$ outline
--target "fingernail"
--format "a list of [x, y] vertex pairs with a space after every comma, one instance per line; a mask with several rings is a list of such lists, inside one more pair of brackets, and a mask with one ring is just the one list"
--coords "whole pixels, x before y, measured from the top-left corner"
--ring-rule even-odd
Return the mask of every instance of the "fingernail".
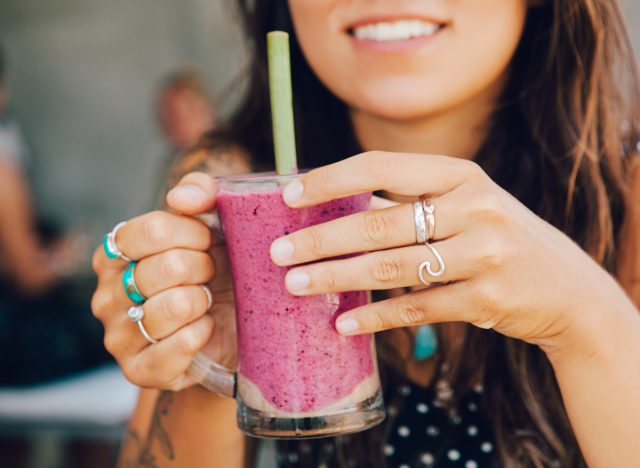
[[343, 319], [339, 319], [336, 323], [336, 327], [339, 333], [344, 334], [350, 334], [358, 330], [359, 324], [355, 319], [351, 318], [345, 318]]
[[175, 188], [170, 191], [171, 193], [191, 199], [195, 201], [199, 201], [204, 199], [206, 197], [206, 193], [199, 187], [195, 185], [183, 185]]
[[294, 251], [294, 247], [292, 243], [285, 239], [278, 239], [272, 243], [271, 250], [271, 256], [274, 262], [279, 264], [284, 263], [291, 259]]
[[295, 203], [299, 201], [302, 197], [304, 189], [303, 184], [299, 181], [296, 180], [286, 185], [283, 191], [283, 198], [285, 202], [290, 205]]
[[292, 292], [298, 292], [307, 289], [310, 284], [310, 277], [305, 273], [301, 271], [297, 270], [292, 270], [287, 274], [286, 279], [286, 284], [288, 289]]

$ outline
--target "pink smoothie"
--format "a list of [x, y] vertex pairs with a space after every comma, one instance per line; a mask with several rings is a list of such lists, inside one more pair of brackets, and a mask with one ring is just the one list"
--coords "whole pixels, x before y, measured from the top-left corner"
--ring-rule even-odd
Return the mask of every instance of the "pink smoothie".
[[271, 261], [269, 253], [271, 243], [277, 238], [309, 226], [368, 209], [370, 194], [359, 195], [309, 208], [294, 210], [283, 204], [281, 189], [264, 192], [232, 192], [222, 189], [217, 198], [218, 207], [231, 260], [237, 311], [238, 349], [239, 356], [238, 373], [258, 388], [266, 402], [279, 410], [294, 413], [318, 411], [348, 396], [358, 384], [374, 373], [370, 335], [343, 337], [336, 332], [334, 324], [338, 314], [367, 302], [367, 292], [352, 292], [300, 297], [291, 296], [284, 287], [284, 279], [287, 269], [278, 267]]

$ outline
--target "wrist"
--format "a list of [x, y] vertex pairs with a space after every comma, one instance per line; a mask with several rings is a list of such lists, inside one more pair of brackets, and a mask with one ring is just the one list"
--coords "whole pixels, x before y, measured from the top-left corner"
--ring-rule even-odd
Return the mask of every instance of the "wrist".
[[197, 404], [207, 404], [211, 405], [222, 404], [230, 402], [234, 402], [234, 400], [225, 396], [211, 391], [199, 384], [196, 384], [179, 391], [173, 392], [175, 398], [179, 400], [183, 400], [186, 402], [193, 402]]
[[620, 295], [608, 294], [604, 301], [593, 301], [588, 305], [572, 311], [566, 325], [560, 333], [540, 344], [540, 348], [544, 351], [555, 370], [567, 365], [575, 366], [588, 361], [615, 358], [616, 350], [626, 342], [633, 342], [638, 340], [640, 331], [640, 317], [636, 308], [620, 288]]
[[235, 400], [212, 392], [199, 385], [195, 385], [176, 392], [166, 391], [172, 403], [172, 418], [174, 421], [179, 420], [186, 423], [199, 425], [208, 421], [217, 420], [216, 426], [221, 424], [230, 427], [235, 427], [236, 411], [237, 408]]

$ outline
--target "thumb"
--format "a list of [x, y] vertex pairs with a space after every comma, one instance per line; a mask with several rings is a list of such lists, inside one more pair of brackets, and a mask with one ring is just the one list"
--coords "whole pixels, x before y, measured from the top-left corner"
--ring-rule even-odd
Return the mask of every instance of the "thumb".
[[207, 211], [211, 211], [215, 203], [215, 199], [217, 191], [216, 185], [212, 177], [205, 173], [201, 172], [195, 172], [185, 175], [175, 187], [167, 193], [166, 199], [168, 206], [178, 212], [189, 215], [194, 215], [203, 213]]

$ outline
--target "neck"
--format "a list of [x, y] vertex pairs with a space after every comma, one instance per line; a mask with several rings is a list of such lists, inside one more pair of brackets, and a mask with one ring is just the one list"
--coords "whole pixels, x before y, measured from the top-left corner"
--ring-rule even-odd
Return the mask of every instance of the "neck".
[[403, 120], [394, 120], [377, 116], [355, 109], [351, 110], [351, 117], [359, 143], [364, 151], [375, 150], [394, 152], [446, 155], [473, 160], [487, 136], [491, 117], [503, 87], [502, 79], [496, 85], [470, 100], [458, 106], [439, 112], [413, 119]]

